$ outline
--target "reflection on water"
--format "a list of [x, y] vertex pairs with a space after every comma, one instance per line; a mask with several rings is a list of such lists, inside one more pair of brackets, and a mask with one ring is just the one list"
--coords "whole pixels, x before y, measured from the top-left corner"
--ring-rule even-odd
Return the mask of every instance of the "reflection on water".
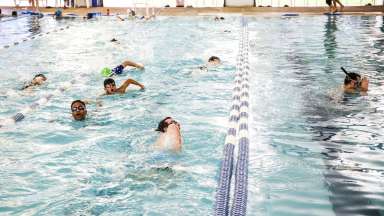
[[39, 18], [36, 16], [31, 16], [30, 20], [29, 18], [27, 23], [28, 27], [28, 31], [32, 33], [32, 35], [36, 35], [40, 33], [41, 33], [40, 18]]
[[336, 16], [328, 16], [327, 19], [326, 23], [325, 21], [324, 36], [324, 47], [326, 55], [327, 56], [329, 60], [334, 59], [335, 59], [336, 49], [337, 49], [336, 34], [335, 34], [338, 29], [337, 30], [337, 25], [336, 25], [338, 17]]

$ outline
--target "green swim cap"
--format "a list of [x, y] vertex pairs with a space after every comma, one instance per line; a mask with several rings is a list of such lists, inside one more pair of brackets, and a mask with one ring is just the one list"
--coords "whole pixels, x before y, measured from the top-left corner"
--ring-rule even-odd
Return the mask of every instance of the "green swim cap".
[[105, 77], [109, 77], [112, 73], [112, 70], [110, 68], [106, 67], [101, 70], [101, 75]]

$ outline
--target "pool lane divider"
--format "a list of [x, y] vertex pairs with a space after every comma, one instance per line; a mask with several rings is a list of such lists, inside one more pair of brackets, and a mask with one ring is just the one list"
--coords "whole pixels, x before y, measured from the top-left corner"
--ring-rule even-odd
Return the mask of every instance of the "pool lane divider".
[[242, 216], [246, 215], [247, 210], [248, 190], [248, 175], [249, 153], [249, 133], [248, 129], [249, 107], [249, 63], [249, 50], [248, 27], [245, 19], [243, 22], [243, 33], [244, 37], [243, 56], [242, 63], [243, 65], [241, 73], [241, 81], [240, 110], [239, 125], [237, 139], [237, 150], [238, 148], [237, 161], [235, 171], [234, 195], [232, 203], [231, 216]]
[[[235, 75], [235, 85], [233, 89], [232, 98], [232, 104], [230, 112], [230, 116], [228, 121], [229, 125], [225, 141], [224, 150], [224, 159], [222, 160], [219, 179], [216, 194], [215, 215], [228, 215], [229, 211], [230, 189], [231, 180], [232, 176], [233, 164], [233, 160], [234, 150], [236, 142], [236, 137], [239, 117], [240, 111], [240, 99], [241, 81], [240, 68], [241, 66], [239, 62], [240, 58], [240, 55], [238, 55], [237, 67]], [[241, 50], [241, 46], [239, 46], [239, 50]]]
[[13, 43], [5, 45], [1, 47], [0, 46], [0, 50], [3, 49], [7, 49], [13, 47], [11, 46], [16, 46], [24, 42], [26, 42], [30, 40], [36, 39], [38, 37], [43, 37], [44, 35], [48, 35], [53, 32], [64, 31], [62, 30], [69, 29], [70, 27], [68, 24], [67, 26], [56, 29], [55, 29], [51, 31], [46, 32], [35, 35], [29, 36], [31, 37], [24, 38], [20, 41], [13, 42]]
[[[248, 40], [247, 21], [242, 17], [242, 28], [240, 33], [239, 52], [237, 59], [235, 77], [235, 84], [232, 95], [232, 103], [228, 122], [229, 127], [227, 131], [223, 153], [224, 157], [221, 163], [219, 178], [216, 193], [216, 198], [214, 210], [214, 215], [218, 216], [237, 215], [245, 215], [247, 203], [248, 151], [249, 140], [248, 135], [248, 119], [249, 95], [248, 72], [249, 68], [248, 59]], [[233, 173], [235, 148], [238, 148], [238, 158], [235, 173], [234, 196], [231, 212], [229, 207], [231, 187], [231, 181]]]

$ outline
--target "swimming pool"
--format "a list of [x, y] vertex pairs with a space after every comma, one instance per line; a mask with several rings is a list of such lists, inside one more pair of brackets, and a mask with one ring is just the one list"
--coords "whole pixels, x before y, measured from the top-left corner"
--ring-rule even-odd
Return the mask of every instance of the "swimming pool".
[[[267, 17], [258, 17], [249, 22], [250, 42], [252, 53], [250, 59], [253, 70], [251, 78], [251, 101], [252, 111], [250, 157], [250, 173], [249, 212], [254, 215], [382, 215], [384, 211], [383, 177], [384, 177], [382, 156], [383, 152], [383, 87], [384, 37], [383, 16], [342, 16], [338, 17], [316, 16], [305, 16], [288, 19], [279, 19]], [[367, 75], [370, 79], [371, 85], [367, 96], [355, 96], [335, 94], [336, 89], [342, 84], [345, 76], [339, 66], [348, 67], [352, 71]]]
[[51, 17], [47, 15], [40, 19], [36, 16], [26, 15], [21, 14], [17, 17], [4, 17], [0, 19], [0, 48], [3, 48], [5, 46], [14, 46], [14, 42], [22, 43], [33, 38], [38, 37], [46, 36], [47, 32], [49, 32], [48, 34], [56, 30], [56, 31], [66, 27], [72, 23], [67, 20], [61, 20], [57, 22]]
[[[55, 95], [44, 105], [29, 113], [22, 122], [2, 129], [0, 159], [0, 212], [5, 214], [72, 215], [208, 215], [213, 213], [219, 166], [227, 127], [228, 112], [230, 108], [240, 27], [239, 17], [228, 17], [225, 22], [214, 22], [212, 17], [160, 17], [154, 22], [118, 22], [111, 17], [92, 21], [72, 21], [73, 27], [0, 51], [0, 71], [13, 71], [1, 74], [1, 86], [0, 119], [6, 118], [53, 91], [66, 81], [75, 81], [69, 90]], [[379, 159], [383, 152], [383, 103], [382, 98], [383, 66], [383, 18], [378, 16], [344, 16], [338, 17], [306, 16], [284, 19], [279, 16], [248, 17], [250, 48], [250, 88], [251, 98], [248, 215], [323, 215], [368, 213], [378, 216], [383, 210], [383, 162]], [[94, 99], [103, 92], [103, 77], [98, 73], [102, 67], [119, 65], [125, 58], [146, 64], [146, 71], [130, 70], [116, 78], [117, 85], [130, 76], [147, 86], [145, 92], [134, 90], [122, 96], [102, 97], [103, 107], [88, 106], [89, 118], [84, 122], [73, 122], [69, 113], [71, 100], [86, 98]], [[164, 116], [172, 116], [180, 121], [184, 140], [183, 152], [178, 155], [156, 152], [152, 147], [157, 135], [153, 130]], [[330, 100], [328, 96], [342, 83], [341, 65], [352, 71], [362, 70], [372, 80], [368, 96], [346, 96], [340, 100]], [[18, 88], [38, 71], [48, 75], [48, 84], [29, 92], [20, 92]], [[212, 55], [217, 55], [224, 61], [222, 66], [202, 71], [196, 68]], [[121, 44], [109, 43], [111, 38], [117, 38]], [[162, 168], [171, 164], [173, 169]], [[52, 21], [52, 27], [60, 26]]]

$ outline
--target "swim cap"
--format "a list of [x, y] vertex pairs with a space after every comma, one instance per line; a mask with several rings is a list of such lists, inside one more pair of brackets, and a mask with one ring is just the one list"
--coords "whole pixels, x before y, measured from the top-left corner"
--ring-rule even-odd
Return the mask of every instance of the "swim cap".
[[112, 75], [112, 70], [110, 68], [106, 67], [101, 70], [101, 75], [105, 77], [108, 77]]

